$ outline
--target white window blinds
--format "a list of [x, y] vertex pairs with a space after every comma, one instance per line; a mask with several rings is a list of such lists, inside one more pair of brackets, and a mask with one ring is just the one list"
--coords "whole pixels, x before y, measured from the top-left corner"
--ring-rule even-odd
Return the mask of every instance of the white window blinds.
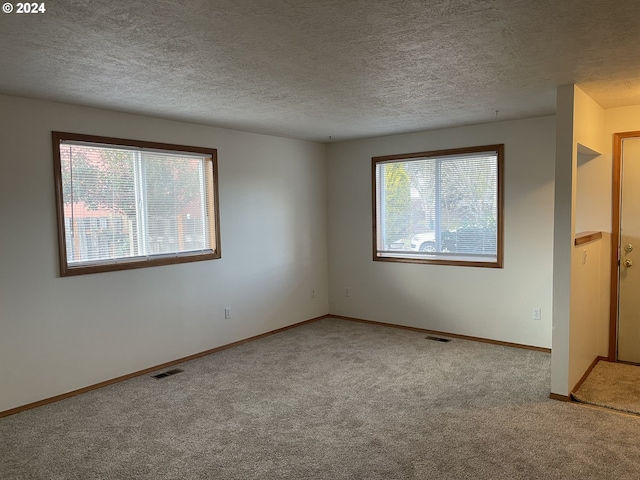
[[409, 158], [382, 157], [380, 161], [374, 158], [376, 227], [376, 256], [453, 262], [462, 261], [485, 263], [494, 263], [498, 262], [499, 212], [499, 150], [478, 151], [435, 155], [416, 156]]
[[213, 212], [213, 162], [211, 157], [189, 152], [178, 152], [97, 144], [73, 141], [61, 141], [59, 147], [64, 219], [65, 244], [67, 263], [72, 266], [173, 255], [189, 252], [206, 252], [215, 249], [215, 232], [211, 229]]

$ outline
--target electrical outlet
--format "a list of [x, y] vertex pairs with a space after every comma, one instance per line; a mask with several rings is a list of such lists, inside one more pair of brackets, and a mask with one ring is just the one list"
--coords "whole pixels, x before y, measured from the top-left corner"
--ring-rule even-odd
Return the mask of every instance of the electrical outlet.
[[310, 294], [311, 296], [311, 298], [315, 298], [315, 290], [312, 289]]
[[350, 290], [349, 288], [345, 288], [344, 293], [345, 293], [345, 297], [350, 297]]
[[541, 320], [541, 309], [539, 308], [534, 308], [532, 312], [532, 319], [535, 320]]
[[224, 310], [225, 319], [230, 319], [231, 317], [231, 309], [230, 307], [226, 307]]

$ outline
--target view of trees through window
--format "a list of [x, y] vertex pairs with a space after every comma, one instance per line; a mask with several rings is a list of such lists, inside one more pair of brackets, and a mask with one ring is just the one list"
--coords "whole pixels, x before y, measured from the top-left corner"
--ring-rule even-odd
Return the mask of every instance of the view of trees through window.
[[210, 222], [212, 163], [211, 158], [196, 154], [176, 152], [159, 152], [115, 146], [62, 142], [59, 151], [66, 253], [68, 265], [196, 251], [211, 251]]
[[376, 190], [376, 237], [377, 255], [424, 258], [434, 258], [463, 256], [496, 258], [498, 245], [498, 221], [499, 215], [498, 188], [499, 154], [498, 149], [448, 154], [444, 152], [434, 156], [420, 155], [410, 158], [381, 157], [382, 161], [374, 158]]

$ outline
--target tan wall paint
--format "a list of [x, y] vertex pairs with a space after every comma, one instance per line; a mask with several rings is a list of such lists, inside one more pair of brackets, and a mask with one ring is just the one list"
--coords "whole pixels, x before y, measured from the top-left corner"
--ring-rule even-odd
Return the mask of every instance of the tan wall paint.
[[605, 151], [598, 155], [591, 153], [581, 153], [579, 146], [577, 161], [576, 222], [576, 232], [593, 231], [611, 232], [611, 187], [612, 173], [611, 154], [607, 155]]
[[[596, 355], [608, 355], [608, 340], [610, 293], [612, 149], [614, 132], [640, 131], [640, 105], [603, 110], [577, 87], [565, 86], [558, 89], [558, 110], [557, 114], [559, 155], [556, 160], [556, 189], [554, 267], [554, 322], [552, 368], [552, 393], [567, 395]], [[571, 231], [597, 230], [603, 232], [603, 237], [597, 244], [599, 249], [599, 269], [594, 265], [582, 266], [582, 246], [568, 250], [569, 236], [566, 229], [573, 221], [575, 225]], [[571, 213], [559, 200], [559, 195], [566, 202], [573, 188], [575, 196]], [[567, 161], [569, 137], [575, 162], [574, 167]], [[589, 253], [589, 261], [598, 257], [596, 249]], [[597, 308], [594, 298], [585, 292], [590, 292], [599, 298]], [[570, 180], [566, 176], [566, 172], [575, 170]], [[595, 245], [588, 244], [588, 250], [595, 249]], [[587, 311], [585, 304], [596, 309]], [[558, 164], [565, 174], [558, 172]], [[579, 153], [592, 158], [579, 157]], [[600, 128], [601, 138], [597, 138]]]
[[583, 146], [595, 152], [602, 153], [604, 149], [603, 137], [604, 119], [604, 109], [579, 88], [575, 85], [574, 90], [575, 99], [574, 106], [574, 142]]
[[604, 125], [604, 138], [603, 142], [609, 146], [611, 146], [613, 141], [612, 136], [615, 133], [634, 131], [640, 131], [640, 105], [608, 109], [605, 110]]
[[[608, 289], [603, 287], [602, 279], [608, 271], [608, 262], [602, 256], [603, 244], [603, 238], [589, 243], [574, 247], [572, 254], [572, 263], [570, 353], [569, 388], [573, 388], [597, 356], [606, 356], [607, 352], [608, 324], [608, 298], [606, 294]], [[586, 251], [586, 263], [582, 262]], [[603, 302], [607, 305], [604, 309]]]
[[608, 357], [609, 345], [610, 309], [611, 304], [610, 299], [611, 275], [610, 267], [611, 261], [611, 248], [612, 234], [609, 232], [604, 232], [600, 243], [601, 250], [600, 263], [600, 276], [599, 280], [600, 284], [599, 289], [600, 301], [599, 303], [600, 307], [599, 318], [601, 319], [598, 324], [598, 335], [599, 339], [598, 346], [598, 350], [601, 356]]
[[[601, 289], [607, 284], [601, 280], [608, 277], [602, 255], [602, 239], [590, 244], [573, 247], [571, 261], [571, 297], [569, 363], [569, 389], [574, 387], [598, 355], [606, 355], [606, 350], [601, 350], [603, 334], [607, 335], [608, 323], [608, 315], [603, 315], [600, 303], [604, 299]], [[611, 177], [604, 172], [611, 166], [602, 160], [603, 142], [604, 110], [578, 87], [575, 87], [574, 132], [575, 149], [574, 153], [576, 201], [574, 206], [576, 221], [574, 234], [584, 230], [602, 230], [606, 226], [610, 230], [610, 209], [597, 206], [601, 204], [607, 205], [606, 194]], [[586, 264], [583, 263], [583, 254], [586, 250], [587, 256]], [[590, 150], [588, 155], [583, 154], [585, 146]]]
[[[582, 231], [610, 231], [610, 203], [607, 199], [610, 189], [610, 162], [602, 158], [604, 117], [604, 110], [576, 86], [570, 85], [558, 88], [556, 179], [556, 188], [554, 228], [554, 319], [552, 365], [552, 393], [567, 395], [598, 355], [606, 355], [608, 324], [608, 244], [603, 243], [610, 237], [606, 235], [600, 240], [576, 247], [574, 241], [576, 233]], [[587, 261], [583, 262], [585, 252]]]
[[[571, 326], [569, 387], [573, 388], [596, 358], [606, 355], [606, 341], [608, 337], [608, 302], [606, 294], [609, 280], [608, 262], [603, 254], [609, 249], [600, 240], [591, 245], [575, 246], [572, 257]], [[609, 232], [611, 223], [609, 203], [607, 197], [610, 190], [611, 166], [602, 155], [604, 144], [603, 140], [604, 110], [580, 89], [575, 87], [576, 103], [575, 118], [576, 132], [574, 141], [577, 142], [576, 173], [576, 233], [583, 229]], [[581, 149], [586, 146], [591, 150], [591, 155], [584, 155]], [[584, 250], [587, 250], [586, 265], [584, 262]]]
[[[576, 207], [576, 233], [588, 231], [599, 231], [603, 234], [602, 238], [598, 241], [600, 254], [598, 258], [589, 252], [588, 259], [589, 264], [597, 262], [599, 266], [599, 285], [596, 293], [599, 299], [599, 321], [593, 324], [598, 341], [598, 351], [600, 356], [608, 356], [610, 285], [611, 221], [611, 192], [612, 170], [610, 148], [609, 144], [603, 141], [602, 154], [594, 156], [592, 152], [587, 154], [581, 153], [579, 144], [578, 149]], [[584, 267], [579, 266], [579, 271], [583, 273]], [[589, 269], [589, 274], [595, 274], [595, 271]]]

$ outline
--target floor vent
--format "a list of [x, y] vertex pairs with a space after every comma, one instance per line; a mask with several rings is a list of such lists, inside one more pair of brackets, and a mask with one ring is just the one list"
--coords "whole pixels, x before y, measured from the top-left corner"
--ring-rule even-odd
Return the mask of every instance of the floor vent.
[[427, 336], [424, 338], [431, 340], [446, 343], [451, 341], [451, 339], [447, 338], [431, 336]]
[[155, 375], [151, 377], [158, 379], [164, 378], [183, 372], [183, 370], [178, 368], [177, 368]]

